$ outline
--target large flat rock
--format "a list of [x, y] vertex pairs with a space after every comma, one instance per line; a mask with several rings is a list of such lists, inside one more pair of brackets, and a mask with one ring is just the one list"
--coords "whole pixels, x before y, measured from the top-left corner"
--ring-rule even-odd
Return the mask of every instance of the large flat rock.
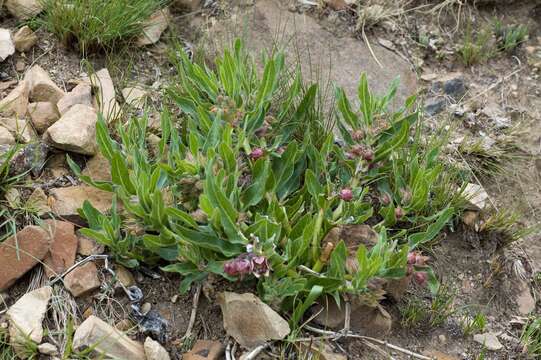
[[[416, 75], [406, 61], [393, 52], [378, 45], [376, 39], [371, 39], [371, 47], [382, 66], [378, 65], [367, 45], [360, 40], [347, 36], [339, 37], [323, 28], [314, 18], [307, 14], [292, 13], [277, 0], [259, 0], [254, 7], [248, 7], [244, 14], [240, 14], [228, 23], [223, 24], [219, 23], [212, 27], [205, 42], [211, 42], [214, 49], [219, 51], [236, 37], [240, 37], [244, 39], [248, 48], [257, 56], [262, 52], [271, 50], [274, 45], [285, 49], [288, 62], [299, 60], [305, 79], [318, 80], [324, 83], [329, 80], [344, 88], [351, 101], [356, 102], [359, 77], [362, 72], [366, 72], [372, 89], [377, 93], [384, 93], [396, 77], [400, 77], [400, 84], [394, 106], [400, 106], [406, 98], [416, 92]], [[331, 87], [329, 95], [334, 94]]]

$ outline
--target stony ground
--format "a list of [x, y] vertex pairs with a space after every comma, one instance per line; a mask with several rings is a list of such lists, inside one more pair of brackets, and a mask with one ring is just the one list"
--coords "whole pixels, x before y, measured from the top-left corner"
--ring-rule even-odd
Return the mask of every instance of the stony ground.
[[[84, 347], [112, 332], [112, 326], [128, 335], [115, 332], [98, 346], [121, 359], [219, 359], [231, 336], [239, 343], [236, 356], [255, 346], [257, 333], [268, 338], [282, 338], [288, 324], [250, 294], [217, 296], [223, 290], [239, 293], [250, 291], [250, 284], [229, 284], [214, 280], [184, 296], [178, 296], [179, 278], [151, 269], [129, 270], [104, 260], [104, 249], [76, 231], [82, 223], [77, 210], [87, 198], [99, 209], [106, 210], [111, 206], [111, 195], [80, 183], [64, 159], [67, 151], [84, 173], [98, 180], [110, 179], [107, 161], [96, 152], [94, 125], [98, 111], [114, 122], [118, 113], [139, 113], [146, 105], [155, 120], [160, 109], [160, 95], [172, 71], [166, 52], [175, 40], [196, 54], [203, 51], [210, 59], [228, 40], [241, 35], [255, 54], [279, 44], [300, 64], [306, 77], [326, 83], [332, 96], [332, 82], [343, 86], [353, 98], [359, 74], [365, 70], [375, 91], [382, 93], [397, 75], [401, 81], [395, 106], [399, 106], [410, 94], [417, 93], [425, 105], [427, 131], [446, 125], [450, 130], [450, 156], [464, 162], [457, 147], [466, 139], [478, 139], [489, 150], [512, 138], [519, 156], [504, 160], [505, 172], [492, 177], [478, 176], [488, 195], [487, 206], [519, 211], [521, 225], [539, 225], [541, 200], [541, 5], [540, 1], [478, 2], [479, 7], [457, 1], [439, 9], [437, 1], [413, 1], [407, 6], [411, 11], [385, 15], [376, 26], [358, 30], [355, 13], [346, 1], [314, 1], [230, 1], [206, 1], [205, 7], [192, 1], [163, 14], [168, 21], [145, 46], [108, 56], [95, 54], [83, 61], [77, 52], [60, 44], [50, 32], [20, 27], [11, 7], [0, 11], [0, 151], [17, 140], [27, 144], [14, 158], [11, 172], [32, 171], [25, 183], [6, 194], [6, 200], [38, 208], [41, 215], [53, 213], [56, 220], [47, 220], [40, 226], [25, 226], [34, 221], [23, 211], [12, 216], [22, 231], [0, 244], [0, 294], [5, 310], [0, 306], [0, 322], [16, 338], [20, 329], [31, 330], [31, 339], [40, 344], [40, 358], [54, 358], [66, 348], [66, 328], [73, 323], [77, 326], [73, 346]], [[429, 358], [444, 359], [500, 359], [526, 358], [518, 339], [527, 314], [539, 314], [538, 296], [541, 267], [541, 235], [538, 230], [508, 246], [503, 246], [501, 237], [479, 231], [477, 214], [446, 235], [430, 249], [436, 272], [453, 292], [451, 302], [454, 309], [479, 308], [488, 316], [484, 333], [466, 337], [461, 330], [459, 315], [451, 315], [438, 325], [409, 326], [403, 323], [400, 310], [410, 298], [425, 299], [426, 290], [410, 286], [406, 295], [383, 302], [391, 318], [365, 320], [364, 328], [371, 335]], [[498, 55], [481, 64], [465, 67], [455, 53], [466, 20], [495, 18], [529, 26], [529, 38], [515, 53]], [[341, 339], [326, 346], [320, 355], [326, 359], [376, 359], [389, 357], [356, 339]], [[268, 318], [269, 328], [236, 329], [234, 319], [243, 316], [244, 325], [256, 319]], [[403, 352], [384, 346], [379, 347], [395, 359], [411, 358]], [[160, 340], [165, 320], [168, 325], [167, 337]], [[161, 345], [145, 335], [151, 335], [164, 345], [169, 355], [164, 354]], [[143, 297], [128, 290], [137, 285]], [[280, 354], [280, 346], [272, 346], [270, 353]], [[198, 298], [197, 312], [192, 312], [194, 298]], [[67, 272], [62, 283], [55, 276]], [[257, 358], [272, 358], [263, 351]]]

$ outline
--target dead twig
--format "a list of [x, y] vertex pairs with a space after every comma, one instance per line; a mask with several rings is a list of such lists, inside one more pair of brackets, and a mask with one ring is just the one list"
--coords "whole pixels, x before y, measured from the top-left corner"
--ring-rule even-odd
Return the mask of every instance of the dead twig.
[[268, 343], [266, 343], [255, 348], [245, 355], [243, 359], [246, 360], [253, 360], [265, 349], [271, 345]]
[[105, 267], [108, 271], [112, 271], [109, 269], [108, 262], [108, 255], [91, 255], [76, 263], [70, 267], [63, 273], [50, 280], [49, 284], [52, 285], [61, 280], [68, 274], [75, 269], [80, 266], [90, 261], [98, 259], [103, 259], [105, 262]]
[[192, 309], [188, 326], [185, 334], [183, 337], [183, 339], [189, 338], [191, 335], [196, 319], [197, 311], [202, 287], [201, 284], [198, 284], [194, 295], [193, 300]]

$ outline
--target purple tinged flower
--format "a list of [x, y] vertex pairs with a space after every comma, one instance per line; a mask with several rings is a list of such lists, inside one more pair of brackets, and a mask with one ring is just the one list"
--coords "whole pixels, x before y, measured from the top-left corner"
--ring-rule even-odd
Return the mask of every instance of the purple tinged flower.
[[398, 208], [394, 208], [396, 209], [394, 210], [396, 219], [400, 219], [405, 215], [405, 211], [400, 207], [396, 207]]
[[262, 275], [266, 276], [269, 274], [270, 268], [268, 264], [267, 258], [263, 256], [259, 256], [252, 253], [245, 253], [240, 255], [236, 258], [225, 263], [224, 266], [224, 271], [227, 275], [232, 276], [238, 276], [242, 278], [248, 274], [252, 274], [257, 277], [259, 277]]
[[353, 192], [352, 190], [348, 188], [343, 188], [345, 189], [340, 190], [339, 194], [339, 198], [345, 201], [351, 201], [353, 198]]
[[415, 252], [409, 252], [407, 258], [407, 263], [411, 265], [416, 263], [417, 255]]
[[421, 286], [425, 286], [427, 284], [428, 278], [428, 274], [425, 272], [415, 272], [413, 276], [414, 276], [414, 280]]
[[255, 148], [249, 155], [252, 160], [256, 160], [260, 158], [264, 155], [264, 150], [261, 148]]

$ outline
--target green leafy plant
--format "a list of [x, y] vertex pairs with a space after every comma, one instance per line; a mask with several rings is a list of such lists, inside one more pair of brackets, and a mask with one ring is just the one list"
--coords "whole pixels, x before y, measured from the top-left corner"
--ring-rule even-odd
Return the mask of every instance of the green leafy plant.
[[452, 290], [448, 285], [442, 285], [437, 292], [433, 298], [431, 303], [430, 310], [430, 317], [429, 322], [431, 326], [440, 326], [445, 323], [449, 317], [455, 313], [454, 300], [456, 295], [456, 291]]
[[428, 318], [429, 315], [427, 310], [427, 306], [419, 299], [415, 297], [409, 297], [405, 302], [399, 305], [399, 309], [401, 318], [401, 325], [404, 327], [411, 328], [416, 327]]
[[[168, 106], [161, 116], [161, 136], [159, 142], [149, 145], [147, 117], [133, 118], [125, 125], [117, 127], [117, 141], [111, 137], [102, 118], [97, 125], [97, 140], [101, 152], [111, 163], [112, 182], [96, 181], [82, 175], [76, 164], [69, 159], [70, 166], [86, 183], [114, 194], [113, 209], [105, 215], [86, 202], [80, 212], [90, 225], [82, 233], [108, 246], [118, 259], [127, 266], [138, 266], [141, 262], [163, 265], [162, 270], [182, 274], [181, 292], [213, 273], [233, 281], [253, 276], [259, 279], [258, 290], [265, 301], [279, 305], [291, 314], [291, 323], [296, 326], [307, 309], [323, 295], [330, 295], [338, 301], [342, 295], [362, 296], [369, 293], [368, 284], [372, 278], [402, 278], [408, 270], [408, 254], [435, 238], [457, 211], [450, 203], [434, 205], [434, 192], [442, 178], [442, 169], [435, 160], [438, 154], [437, 147], [420, 146], [420, 136], [410, 137], [418, 118], [412, 97], [398, 112], [389, 112], [388, 107], [396, 91], [396, 84], [382, 97], [371, 94], [365, 75], [361, 76], [359, 91], [360, 109], [353, 110], [343, 90], [337, 88], [338, 124], [345, 143], [336, 142], [331, 122], [324, 117], [318, 94], [318, 84], [304, 84], [299, 68], [289, 69], [281, 52], [264, 57], [262, 76], [258, 72], [254, 62], [238, 40], [216, 60], [213, 67], [192, 62], [179, 50], [172, 59], [178, 75], [166, 93]], [[347, 226], [361, 225], [371, 219], [373, 244], [345, 244], [349, 239], [337, 237], [330, 241], [328, 235]], [[417, 276], [423, 283], [429, 278], [433, 290], [437, 289], [435, 278], [425, 264], [412, 270], [429, 275]], [[388, 190], [390, 201], [382, 206], [379, 199], [381, 189]], [[401, 191], [410, 191], [408, 200]]]
[[526, 352], [533, 357], [537, 357], [541, 356], [541, 318], [538, 317], [530, 319], [524, 327], [523, 331], [520, 338], [525, 351]]
[[64, 44], [76, 47], [84, 54], [90, 52], [106, 50], [111, 51], [116, 47], [130, 41], [141, 34], [144, 27], [144, 22], [156, 11], [165, 5], [165, 0], [118, 0], [114, 1], [94, 0], [41, 0], [45, 11], [41, 20], [47, 29], [58, 36]]
[[494, 25], [494, 33], [496, 34], [498, 43], [498, 50], [508, 52], [512, 52], [520, 45], [527, 40], [528, 35], [529, 31], [527, 26], [522, 24], [518, 25], [510, 25], [506, 26], [499, 20], [495, 20]]

